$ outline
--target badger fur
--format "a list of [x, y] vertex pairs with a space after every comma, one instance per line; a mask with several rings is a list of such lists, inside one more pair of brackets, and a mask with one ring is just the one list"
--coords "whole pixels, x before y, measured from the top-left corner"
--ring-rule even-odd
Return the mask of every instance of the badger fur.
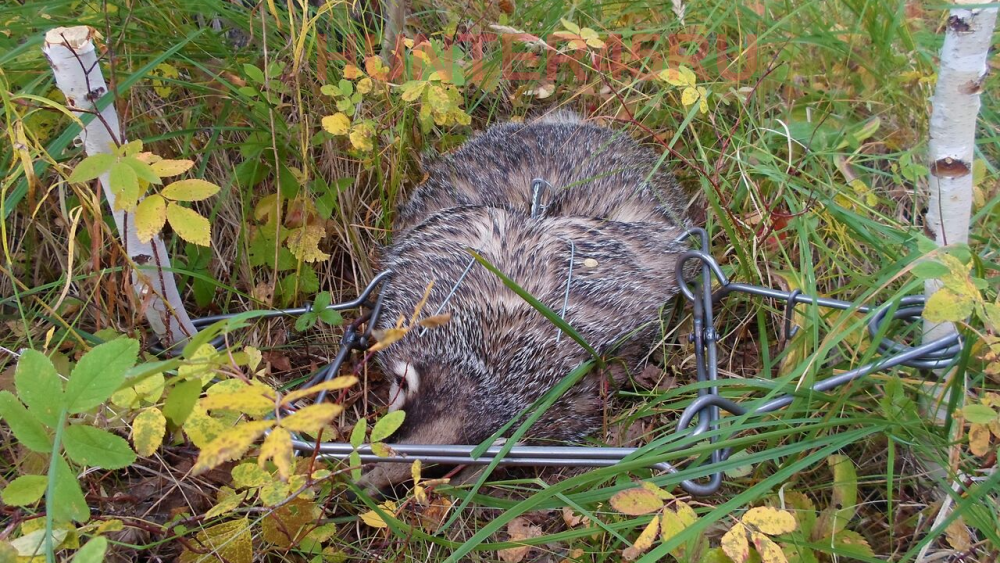
[[[470, 264], [471, 248], [552, 310], [565, 311], [564, 317], [594, 349], [632, 370], [651, 348], [658, 331], [660, 310], [677, 291], [674, 275], [677, 256], [687, 248], [678, 239], [688, 226], [681, 191], [654, 152], [638, 145], [626, 133], [584, 122], [570, 113], [534, 121], [496, 125], [427, 167], [428, 178], [398, 211], [393, 242], [384, 252], [383, 265], [395, 272], [386, 291], [378, 329], [390, 328], [400, 316], [409, 318], [431, 282], [435, 282], [423, 312], [436, 312]], [[406, 411], [405, 422], [391, 441], [402, 443], [479, 444], [540, 397], [591, 355], [478, 263], [471, 268], [441, 311], [452, 315], [449, 323], [431, 330], [416, 329], [378, 354], [378, 362], [391, 381], [390, 408]], [[559, 399], [525, 435], [531, 443], [576, 442], [599, 427], [601, 416], [600, 388], [608, 374], [592, 372]], [[369, 486], [379, 488], [409, 479], [408, 465], [389, 463], [376, 465], [364, 478]], [[543, 207], [532, 216], [532, 186], [536, 179], [544, 180]]]

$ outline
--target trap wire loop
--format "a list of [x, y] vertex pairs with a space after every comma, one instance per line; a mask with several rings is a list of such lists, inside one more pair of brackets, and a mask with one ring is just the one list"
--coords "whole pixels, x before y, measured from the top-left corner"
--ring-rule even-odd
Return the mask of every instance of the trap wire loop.
[[[735, 416], [767, 414], [788, 406], [798, 396], [811, 393], [825, 393], [872, 373], [900, 366], [929, 370], [946, 368], [955, 362], [964, 345], [956, 333], [913, 347], [881, 336], [893, 321], [919, 322], [926, 298], [921, 295], [907, 297], [879, 306], [858, 305], [852, 302], [806, 295], [798, 290], [788, 292], [742, 283], [731, 282], [710, 253], [709, 236], [703, 228], [693, 228], [680, 238], [694, 241], [700, 248], [687, 251], [678, 260], [675, 274], [681, 293], [692, 305], [693, 332], [689, 337], [695, 348], [698, 396], [681, 414], [673, 437], [690, 439], [709, 432], [709, 443], [717, 443], [721, 411]], [[821, 381], [795, 395], [786, 394], [746, 407], [720, 395], [718, 390], [717, 347], [718, 334], [714, 325], [714, 305], [735, 292], [785, 302], [784, 317], [785, 338], [791, 338], [794, 307], [801, 304], [873, 314], [867, 326], [872, 339], [878, 339], [879, 358], [869, 363]], [[667, 444], [656, 452], [648, 446], [640, 448], [579, 446], [531, 446], [515, 445], [499, 460], [498, 465], [601, 467], [617, 465], [638, 453], [661, 455], [678, 449]], [[372, 331], [382, 310], [383, 297], [393, 272], [386, 270], [377, 275], [356, 299], [327, 307], [336, 310], [363, 309], [362, 315], [347, 325], [335, 360], [300, 387], [307, 388], [334, 378], [354, 351], [366, 351], [370, 345]], [[472, 457], [477, 445], [405, 444], [387, 444], [395, 455], [378, 457], [366, 443], [356, 450], [363, 462], [411, 463], [418, 458], [421, 462], [457, 465], [489, 465], [506, 449], [500, 444], [487, 448], [481, 456]], [[310, 441], [294, 437], [293, 448], [308, 455], [315, 453], [324, 458], [347, 459], [356, 449], [347, 443]], [[682, 480], [679, 485], [690, 494], [704, 496], [716, 493], [722, 484], [722, 471], [712, 471], [704, 481]], [[260, 315], [266, 318], [301, 315], [311, 311], [311, 305], [304, 307], [267, 311]], [[732, 452], [727, 448], [715, 448], [703, 463], [705, 467], [726, 461]], [[232, 318], [236, 314], [224, 314], [195, 319], [195, 326], [202, 328], [218, 321]], [[691, 284], [686, 281], [685, 268], [690, 261], [701, 262], [700, 270]], [[666, 461], [647, 466], [660, 471], [676, 473], [680, 470]], [[541, 200], [541, 185], [533, 188], [536, 201]], [[321, 403], [328, 394], [324, 390], [314, 400]], [[212, 343], [217, 347], [223, 345], [221, 338]], [[713, 275], [719, 287], [713, 291]]]

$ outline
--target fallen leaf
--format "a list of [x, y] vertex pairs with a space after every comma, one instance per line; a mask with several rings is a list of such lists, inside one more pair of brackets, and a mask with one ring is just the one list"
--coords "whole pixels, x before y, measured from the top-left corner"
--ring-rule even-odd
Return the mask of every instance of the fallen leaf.
[[[541, 536], [542, 532], [541, 527], [531, 524], [526, 518], [518, 517], [509, 522], [507, 529], [510, 542], [519, 542], [528, 539]], [[524, 559], [530, 550], [532, 546], [521, 546], [519, 547], [505, 549], [498, 552], [498, 556], [507, 563], [519, 563]]]

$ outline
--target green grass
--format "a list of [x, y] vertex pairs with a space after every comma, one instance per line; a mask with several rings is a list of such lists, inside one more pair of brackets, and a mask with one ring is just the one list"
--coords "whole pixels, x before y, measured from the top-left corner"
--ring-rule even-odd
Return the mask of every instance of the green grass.
[[[320, 120], [338, 109], [320, 87], [339, 82], [345, 68], [330, 53], [350, 51], [360, 66], [378, 50], [365, 47], [365, 26], [338, 3], [305, 24], [296, 2], [260, 3], [252, 12], [222, 0], [167, 0], [156, 2], [34, 0], [0, 5], [0, 91], [7, 142], [0, 146], [3, 260], [0, 269], [1, 346], [9, 350], [46, 345], [68, 364], [109, 329], [144, 339], [149, 335], [130, 290], [113, 230], [89, 187], [63, 181], [80, 157], [71, 121], [27, 96], [60, 99], [40, 49], [42, 33], [53, 26], [86, 23], [100, 30], [115, 61], [103, 60], [129, 135], [164, 157], [195, 159], [197, 175], [223, 186], [223, 192], [197, 208], [213, 221], [213, 246], [208, 254], [168, 235], [175, 271], [194, 316], [303, 302], [322, 289], [351, 299], [378, 270], [377, 248], [389, 241], [393, 210], [421, 179], [419, 161], [425, 154], [450, 150], [490, 123], [564, 107], [626, 131], [658, 150], [692, 196], [692, 208], [711, 235], [713, 253], [730, 279], [872, 304], [919, 292], [923, 286], [908, 270], [919, 255], [929, 102], [946, 13], [935, 7], [885, 0], [723, 2], [719, 0], [686, 2], [683, 26], [665, 2], [523, 2], [508, 16], [491, 3], [418, 3], [411, 7], [408, 33], [441, 41], [459, 32], [480, 33], [499, 23], [542, 37], [564, 29], [560, 19], [630, 40], [638, 30], [651, 36], [627, 68], [647, 74], [669, 53], [703, 49], [696, 82], [711, 93], [707, 115], [681, 103], [681, 90], [628, 72], [610, 73], [582, 58], [582, 80], [564, 63], [553, 76], [551, 97], [530, 95], [541, 83], [502, 76], [503, 50], [487, 43], [482, 64], [487, 80], [468, 79], [457, 89], [472, 125], [420, 126], [421, 103], [403, 101], [398, 87], [378, 80], [357, 113], [375, 125], [372, 152], [352, 152], [349, 140], [321, 132]], [[694, 501], [698, 522], [666, 543], [656, 542], [640, 561], [660, 561], [676, 548], [707, 538], [713, 548], [744, 510], [790, 491], [806, 494], [819, 511], [830, 506], [836, 490], [826, 458], [840, 452], [854, 460], [858, 476], [858, 512], [846, 526], [871, 545], [872, 557], [794, 537], [786, 542], [810, 546], [820, 560], [912, 561], [927, 545], [930, 553], [953, 549], [944, 531], [955, 518], [976, 537], [964, 560], [991, 561], [999, 554], [997, 475], [988, 458], [970, 455], [955, 403], [948, 405], [948, 431], [919, 416], [915, 401], [931, 391], [921, 372], [898, 368], [821, 397], [805, 393], [777, 416], [733, 416], [715, 433], [721, 446], [748, 452], [719, 466], [727, 471], [751, 465], [750, 473], [727, 478], [719, 495]], [[435, 498], [454, 502], [441, 532], [419, 520], [430, 511], [408, 500], [383, 531], [367, 527], [357, 517], [377, 504], [369, 499], [347, 500], [345, 483], [323, 484], [314, 500], [338, 529], [323, 545], [352, 559], [494, 561], [508, 542], [507, 525], [524, 515], [541, 529], [528, 560], [618, 561], [651, 517], [627, 517], [612, 509], [608, 499], [640, 478], [672, 490], [683, 479], [705, 477], [710, 445], [673, 434], [678, 414], [696, 397], [688, 310], [668, 315], [656, 360], [677, 382], [664, 388], [626, 387], [608, 402], [608, 427], [595, 444], [627, 431], [637, 445], [682, 447], [669, 453], [649, 447], [617, 467], [564, 472], [501, 471], [473, 486], [439, 486]], [[718, 306], [720, 394], [746, 405], [793, 390], [873, 359], [862, 317], [799, 306], [799, 332], [785, 347], [780, 337], [782, 306], [735, 296]], [[163, 506], [90, 504], [95, 513], [146, 535], [110, 535], [114, 550], [173, 558], [198, 531], [228, 518], [203, 519], [224, 477], [184, 478], [183, 460], [193, 461], [194, 449], [180, 441], [130, 472], [90, 472], [83, 481], [104, 496], [127, 491], [155, 475], [175, 497], [183, 527], [160, 527], [173, 517]], [[997, 78], [990, 75], [983, 90], [977, 156], [986, 163], [970, 239], [987, 300], [997, 299], [997, 164], [1000, 151]], [[314, 207], [327, 234], [321, 246], [332, 258], [320, 263], [275, 263], [259, 235], [268, 225], [254, 213], [262, 199], [273, 194]], [[274, 319], [231, 337], [270, 353], [270, 382], [280, 385], [305, 376], [332, 356], [337, 330], [294, 333], [288, 321]], [[962, 364], [963, 389], [978, 397], [999, 387], [984, 348], [969, 346]], [[46, 460], [23, 452], [0, 426], [0, 480], [44, 470]], [[0, 542], [21, 537], [45, 507], [4, 508]], [[258, 561], [309, 560], [305, 553], [269, 542], [262, 523], [253, 526]], [[935, 521], [955, 476], [923, 474], [928, 459], [974, 477], [951, 493], [952, 513]], [[215, 14], [250, 39], [241, 49], [204, 25]], [[343, 433], [375, 403], [358, 390], [339, 425]], [[167, 95], [154, 91], [153, 74], [163, 62], [178, 70]], [[0, 389], [9, 389], [15, 358], [0, 350]], [[75, 234], [72, 272], [67, 270], [72, 208], [85, 208]], [[663, 460], [689, 467], [674, 475], [654, 475], [647, 466]], [[563, 506], [590, 518], [592, 527], [564, 523]], [[264, 88], [250, 80], [245, 64], [266, 71]], [[247, 502], [243, 510], [265, 521], [269, 511]], [[15, 128], [24, 127], [27, 143], [15, 151]], [[33, 187], [23, 171], [23, 156], [39, 179]], [[375, 372], [366, 374], [372, 390], [382, 382]]]

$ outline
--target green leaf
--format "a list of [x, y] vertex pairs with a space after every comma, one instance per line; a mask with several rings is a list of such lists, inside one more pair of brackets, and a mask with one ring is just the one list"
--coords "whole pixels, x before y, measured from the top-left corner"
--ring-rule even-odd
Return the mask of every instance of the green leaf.
[[998, 415], [992, 408], [982, 404], [971, 404], [962, 408], [962, 412], [965, 418], [969, 422], [979, 424], [988, 424], [997, 419]]
[[93, 408], [106, 401], [123, 383], [126, 371], [134, 365], [137, 359], [139, 344], [135, 339], [120, 338], [95, 347], [81, 358], [74, 369], [65, 387], [66, 407], [69, 413], [73, 414], [83, 412]]
[[221, 188], [217, 185], [201, 179], [194, 178], [176, 181], [167, 186], [160, 192], [162, 196], [170, 200], [187, 202], [200, 201], [208, 198], [219, 192]]
[[201, 246], [210, 246], [211, 232], [209, 221], [194, 210], [180, 206], [172, 201], [167, 208], [167, 219], [176, 234], [186, 241]]
[[[20, 557], [27, 558], [32, 560], [36, 557], [43, 556], [46, 550], [46, 539], [47, 531], [43, 528], [33, 531], [11, 541], [10, 544]], [[51, 545], [55, 547], [62, 543], [68, 534], [68, 530], [64, 529], [52, 529]]]
[[62, 457], [58, 456], [55, 462], [55, 478], [51, 509], [54, 520], [58, 523], [65, 523], [71, 520], [81, 523], [86, 522], [91, 515], [76, 475]]
[[318, 318], [317, 313], [312, 312], [308, 312], [301, 315], [296, 319], [295, 326], [296, 331], [302, 332], [307, 330], [314, 326]]
[[131, 156], [122, 159], [121, 162], [131, 168], [136, 173], [137, 177], [151, 184], [157, 185], [162, 184], [162, 181], [150, 165], [137, 159], [137, 158]]
[[9, 391], [0, 391], [0, 415], [7, 423], [17, 440], [30, 450], [40, 453], [51, 453], [52, 443], [42, 423], [25, 409], [23, 405]]
[[163, 414], [176, 426], [181, 426], [188, 418], [201, 394], [202, 388], [202, 384], [201, 380], [197, 378], [182, 382], [174, 386], [166, 400], [163, 409]]
[[107, 172], [116, 161], [115, 155], [108, 153], [102, 153], [89, 156], [78, 164], [68, 178], [69, 182], [77, 183], [89, 181], [99, 177], [103, 173]]
[[403, 423], [405, 416], [405, 411], [397, 410], [386, 414], [376, 422], [372, 430], [370, 438], [371, 442], [381, 442], [393, 434]]
[[92, 539], [79, 550], [72, 559], [70, 563], [100, 563], [104, 560], [104, 556], [108, 546], [108, 539], [99, 536]]
[[40, 500], [46, 491], [48, 479], [43, 475], [23, 475], [10, 482], [3, 490], [0, 496], [5, 504], [18, 507], [31, 505]]
[[147, 242], [160, 233], [166, 221], [166, 212], [167, 204], [162, 196], [155, 194], [146, 198], [138, 204], [134, 214], [134, 221], [138, 239], [143, 242]]
[[82, 424], [75, 424], [66, 428], [63, 437], [65, 451], [74, 462], [82, 465], [100, 467], [106, 469], [117, 469], [128, 466], [136, 460], [136, 455], [129, 446], [126, 440], [105, 430]]
[[63, 399], [63, 392], [62, 381], [50, 359], [40, 352], [33, 350], [26, 350], [19, 359], [15, 373], [15, 384], [19, 397], [27, 406], [32, 415], [52, 429], [57, 425]]
[[325, 309], [320, 313], [319, 318], [325, 323], [334, 326], [340, 326], [343, 322], [343, 318], [340, 312], [336, 310], [330, 309]]
[[248, 78], [253, 81], [259, 84], [265, 84], [265, 77], [263, 71], [259, 68], [251, 64], [244, 64], [244, 71]]
[[911, 271], [913, 275], [920, 279], [939, 279], [950, 273], [950, 271], [947, 266], [939, 262], [931, 260], [925, 260], [915, 265]]
[[137, 175], [133, 169], [127, 165], [119, 162], [111, 166], [109, 177], [109, 184], [111, 191], [118, 199], [116, 203], [117, 208], [122, 209], [130, 210], [137, 204], [140, 192]]
[[367, 419], [361, 418], [355, 425], [350, 436], [350, 444], [355, 448], [360, 447], [364, 442], [367, 431]]

